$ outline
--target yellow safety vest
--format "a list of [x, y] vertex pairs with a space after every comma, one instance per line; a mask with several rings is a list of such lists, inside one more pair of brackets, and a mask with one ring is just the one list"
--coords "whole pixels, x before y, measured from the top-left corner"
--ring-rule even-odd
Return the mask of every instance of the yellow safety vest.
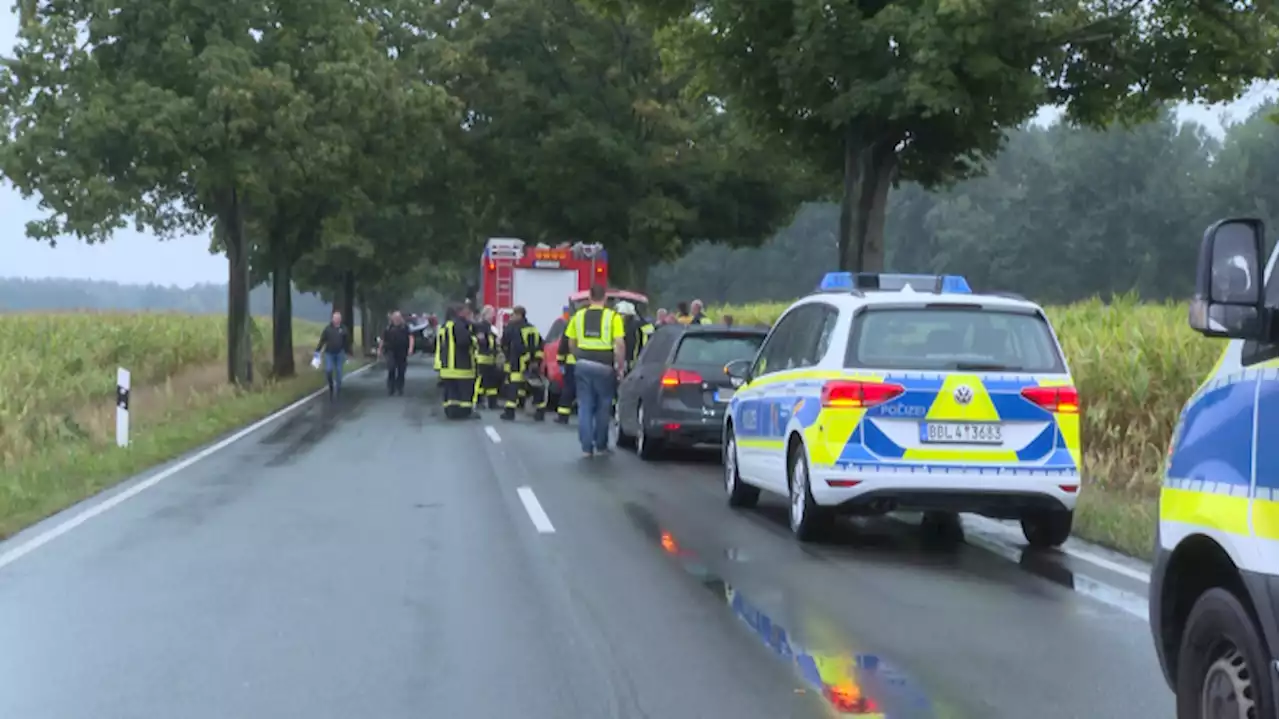
[[613, 343], [618, 338], [614, 336], [614, 321], [621, 316], [607, 307], [593, 307], [589, 306], [578, 311], [571, 321], [573, 332], [569, 335], [577, 344], [577, 359], [593, 361], [609, 365], [613, 364]]

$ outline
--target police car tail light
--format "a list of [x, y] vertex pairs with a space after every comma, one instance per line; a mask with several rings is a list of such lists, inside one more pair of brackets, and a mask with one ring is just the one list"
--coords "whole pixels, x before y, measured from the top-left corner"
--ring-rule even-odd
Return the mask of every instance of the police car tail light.
[[663, 387], [675, 387], [687, 384], [701, 384], [703, 380], [702, 376], [697, 372], [686, 370], [668, 369], [663, 374], [660, 381]]
[[1079, 412], [1079, 400], [1076, 388], [1068, 386], [1033, 386], [1022, 389], [1021, 395], [1027, 400], [1048, 411], [1057, 413], [1074, 414]]
[[828, 381], [823, 387], [821, 395], [822, 406], [830, 408], [864, 408], [884, 403], [901, 395], [906, 390], [903, 386], [892, 383], [843, 380]]

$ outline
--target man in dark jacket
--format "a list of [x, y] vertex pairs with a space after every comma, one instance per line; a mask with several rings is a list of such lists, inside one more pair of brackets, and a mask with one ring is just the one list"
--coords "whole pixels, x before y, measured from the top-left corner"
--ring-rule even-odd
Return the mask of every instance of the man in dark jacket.
[[344, 366], [347, 354], [351, 352], [351, 339], [342, 323], [342, 313], [334, 312], [331, 317], [331, 323], [325, 327], [316, 347], [316, 352], [321, 354], [329, 392], [330, 401], [336, 400], [341, 388]]
[[378, 349], [379, 359], [385, 358], [388, 371], [387, 386], [389, 395], [403, 395], [407, 368], [407, 358], [413, 353], [415, 341], [400, 311], [396, 311], [391, 314], [389, 326], [383, 331], [382, 340]]
[[436, 342], [435, 367], [442, 381], [442, 399], [446, 418], [455, 419], [479, 418], [475, 411], [475, 382], [476, 378], [475, 345], [469, 309], [465, 305], [454, 308], [450, 318], [442, 328]]

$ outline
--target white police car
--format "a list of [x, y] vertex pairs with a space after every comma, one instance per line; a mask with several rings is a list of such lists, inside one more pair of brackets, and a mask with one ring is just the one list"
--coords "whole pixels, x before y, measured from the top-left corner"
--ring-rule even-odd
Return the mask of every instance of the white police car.
[[754, 360], [731, 362], [724, 370], [739, 386], [724, 418], [724, 477], [731, 507], [753, 506], [762, 489], [790, 497], [791, 530], [802, 540], [809, 540], [833, 514], [877, 514], [890, 511], [969, 512], [1021, 521], [1026, 539], [1034, 546], [1057, 546], [1068, 538], [1080, 485], [1079, 401], [1061, 347], [1041, 307], [1017, 296], [972, 294], [961, 276], [830, 273], [823, 280], [817, 292], [794, 303], [775, 324]]

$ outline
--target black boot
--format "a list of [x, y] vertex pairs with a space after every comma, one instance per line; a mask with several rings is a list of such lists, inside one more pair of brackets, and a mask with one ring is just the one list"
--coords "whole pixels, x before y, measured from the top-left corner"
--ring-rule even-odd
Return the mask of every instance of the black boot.
[[534, 421], [541, 422], [545, 420], [546, 411], [543, 409], [536, 409], [533, 417]]
[[501, 420], [511, 421], [515, 421], [515, 409], [508, 407], [503, 410], [500, 416]]
[[566, 425], [569, 423], [569, 415], [563, 414], [557, 414], [555, 421], [557, 424]]

